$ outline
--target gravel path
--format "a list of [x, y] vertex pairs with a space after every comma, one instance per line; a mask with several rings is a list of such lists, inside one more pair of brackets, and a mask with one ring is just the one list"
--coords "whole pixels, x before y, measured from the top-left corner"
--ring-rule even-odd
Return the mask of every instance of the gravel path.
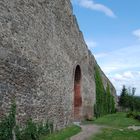
[[94, 124], [90, 124], [88, 125], [80, 125], [80, 126], [82, 129], [82, 131], [76, 135], [71, 137], [70, 140], [88, 140], [89, 137], [101, 131], [99, 130], [105, 126], [96, 125]]
[[[101, 128], [107, 128], [110, 126], [104, 126], [92, 124], [87, 124], [89, 125], [80, 125], [80, 126], [82, 129], [82, 131], [76, 135], [73, 136], [69, 139], [72, 140], [88, 140], [91, 136], [100, 132]], [[136, 131], [136, 130], [140, 130], [140, 126], [129, 126], [128, 129], [132, 129]], [[122, 131], [123, 131], [123, 129], [119, 129]], [[115, 129], [117, 128], [113, 128], [111, 129]]]
[[132, 125], [134, 126], [129, 126], [128, 129], [131, 129], [135, 131], [140, 130], [140, 126], [138, 126]]

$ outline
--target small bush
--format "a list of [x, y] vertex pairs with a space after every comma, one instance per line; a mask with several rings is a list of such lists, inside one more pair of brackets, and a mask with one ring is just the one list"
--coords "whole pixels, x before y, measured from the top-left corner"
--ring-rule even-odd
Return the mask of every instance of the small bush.
[[42, 122], [38, 124], [38, 134], [40, 135], [44, 135], [45, 133], [44, 127]]
[[132, 118], [136, 119], [140, 121], [140, 115], [136, 112], [131, 112], [127, 114], [126, 117], [128, 118]]
[[47, 121], [46, 122], [45, 124], [41, 123], [40, 124], [36, 124], [36, 123], [31, 120], [33, 119], [29, 119], [26, 124], [25, 127], [25, 129], [24, 127], [21, 131], [17, 125], [16, 130], [16, 132], [15, 130], [16, 134], [17, 140], [39, 140], [39, 137], [43, 135], [47, 135], [52, 133], [53, 131], [53, 123], [51, 123]]
[[52, 123], [48, 121], [47, 120], [45, 124], [41, 123], [38, 125], [38, 134], [40, 135], [44, 135], [51, 134], [53, 131], [53, 123]]
[[22, 136], [21, 131], [18, 125], [16, 125], [15, 130], [16, 140], [22, 140]]
[[47, 120], [45, 124], [42, 123], [38, 124], [32, 121], [32, 119], [29, 119], [25, 125], [25, 127], [21, 129], [17, 124], [16, 126], [16, 116], [15, 118], [16, 112], [16, 105], [14, 101], [11, 106], [11, 108], [9, 114], [3, 118], [0, 122], [0, 140], [13, 140], [15, 136], [16, 138], [16, 140], [39, 140], [39, 137], [42, 135], [47, 135], [53, 132], [53, 123], [51, 123], [48, 121]]
[[33, 119], [29, 119], [26, 124], [25, 130], [24, 128], [22, 131], [22, 139], [25, 140], [39, 140], [38, 130], [37, 129], [37, 125], [31, 120]]
[[134, 118], [135, 116], [136, 115], [132, 112], [128, 113], [126, 115], [127, 118]]
[[13, 138], [13, 131], [16, 123], [15, 119], [16, 109], [16, 105], [14, 100], [11, 106], [10, 111], [8, 116], [4, 116], [6, 117], [4, 118], [0, 121], [0, 140], [12, 140]]
[[8, 117], [4, 117], [6, 118], [2, 120], [0, 124], [0, 140], [11, 140], [12, 136], [12, 130], [10, 126], [9, 119]]
[[135, 118], [136, 119], [140, 121], [140, 115], [136, 115]]

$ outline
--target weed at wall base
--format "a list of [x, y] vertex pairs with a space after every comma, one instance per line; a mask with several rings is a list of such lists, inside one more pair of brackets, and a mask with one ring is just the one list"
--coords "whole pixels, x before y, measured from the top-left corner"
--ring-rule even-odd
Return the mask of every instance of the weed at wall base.
[[38, 124], [32, 121], [34, 120], [30, 119], [26, 122], [25, 127], [21, 129], [17, 124], [16, 126], [16, 105], [15, 100], [14, 103], [13, 101], [8, 115], [0, 121], [0, 140], [39, 140], [39, 137], [42, 135], [47, 135], [53, 132], [53, 123], [51, 123], [48, 121], [47, 120], [45, 124], [42, 123]]

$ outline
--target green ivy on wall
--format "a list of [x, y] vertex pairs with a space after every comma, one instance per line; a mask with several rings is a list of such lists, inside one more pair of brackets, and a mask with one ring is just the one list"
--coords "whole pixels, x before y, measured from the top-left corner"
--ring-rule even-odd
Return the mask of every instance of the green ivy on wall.
[[105, 89], [103, 84], [101, 75], [98, 67], [95, 67], [95, 75], [96, 91], [96, 104], [94, 106], [94, 112], [96, 117], [100, 117], [107, 114], [114, 113], [115, 111], [115, 107], [114, 96], [111, 94], [109, 85], [108, 83], [106, 88], [107, 89]]
[[13, 131], [16, 124], [15, 118], [16, 110], [16, 106], [15, 101], [12, 101], [11, 107], [9, 112], [8, 116], [4, 116], [6, 117], [1, 120], [0, 121], [0, 140], [10, 140], [14, 139], [13, 136]]

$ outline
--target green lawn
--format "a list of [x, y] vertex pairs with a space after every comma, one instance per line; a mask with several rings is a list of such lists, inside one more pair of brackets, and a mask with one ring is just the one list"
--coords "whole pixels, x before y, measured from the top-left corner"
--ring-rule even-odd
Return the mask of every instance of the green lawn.
[[132, 118], [126, 118], [126, 113], [117, 113], [115, 114], [107, 115], [103, 117], [99, 118], [94, 121], [94, 123], [108, 126], [106, 128], [102, 129], [102, 131], [96, 135], [91, 137], [89, 140], [140, 140], [140, 130], [135, 131], [130, 129], [127, 129], [128, 125], [129, 126], [135, 125], [140, 126], [140, 121], [135, 120]]
[[103, 132], [98, 134], [94, 137], [95, 136], [91, 137], [91, 139], [89, 140], [140, 140], [140, 130], [138, 131], [129, 130], [125, 129], [119, 130], [119, 129], [105, 128], [107, 129], [103, 129], [102, 131]]
[[71, 126], [61, 130], [58, 132], [52, 134], [48, 136], [44, 136], [39, 140], [65, 140], [78, 133], [81, 131], [81, 128], [77, 126], [73, 125]]
[[130, 118], [128, 118], [126, 117], [126, 113], [115, 113], [117, 114], [112, 114], [104, 116], [95, 120], [94, 123], [98, 124], [107, 125], [115, 127], [127, 127], [131, 125], [139, 125], [140, 127], [140, 121]]

